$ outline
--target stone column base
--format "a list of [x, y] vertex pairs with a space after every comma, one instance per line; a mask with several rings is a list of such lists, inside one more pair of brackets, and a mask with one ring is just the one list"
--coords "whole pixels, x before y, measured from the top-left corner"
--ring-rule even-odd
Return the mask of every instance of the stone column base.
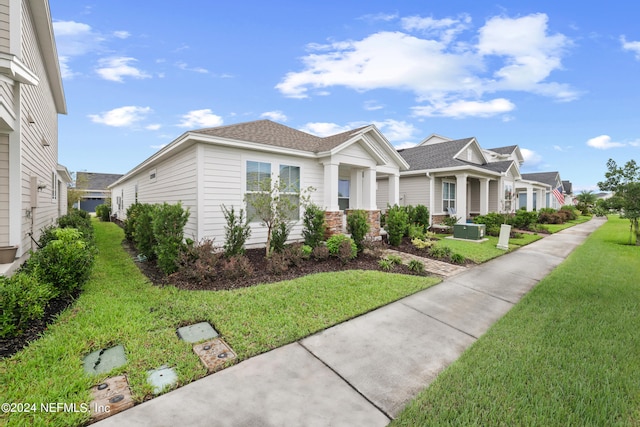
[[344, 234], [343, 225], [343, 211], [325, 211], [325, 224], [326, 228], [325, 237], [327, 238], [335, 234]]
[[[367, 237], [373, 238], [375, 240], [380, 237], [380, 231], [381, 229], [380, 224], [381, 210], [364, 210], [367, 216], [367, 221], [370, 227], [369, 233], [367, 233]], [[347, 216], [352, 210], [347, 210]]]

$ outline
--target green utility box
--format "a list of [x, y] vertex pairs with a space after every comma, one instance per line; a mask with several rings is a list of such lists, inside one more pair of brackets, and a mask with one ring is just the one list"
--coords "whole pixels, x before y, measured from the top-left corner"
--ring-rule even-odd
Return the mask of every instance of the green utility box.
[[456, 238], [472, 240], [479, 240], [485, 237], [485, 224], [454, 224], [454, 233], [453, 237]]

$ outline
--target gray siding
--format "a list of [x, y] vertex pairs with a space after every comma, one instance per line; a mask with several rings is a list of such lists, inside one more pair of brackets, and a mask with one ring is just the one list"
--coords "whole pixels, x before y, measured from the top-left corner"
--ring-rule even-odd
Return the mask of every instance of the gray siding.
[[498, 190], [500, 186], [500, 181], [496, 180], [489, 180], [489, 204], [488, 208], [489, 212], [499, 212], [501, 196], [500, 192]]
[[401, 200], [400, 205], [410, 205], [415, 206], [419, 204], [427, 206], [431, 210], [429, 203], [429, 179], [425, 176], [414, 176], [401, 178], [399, 183], [400, 191], [399, 191]]
[[[387, 206], [389, 203], [389, 182], [388, 178], [377, 179], [376, 204], [378, 209], [382, 210], [386, 210]], [[402, 182], [402, 179], [399, 180]]]
[[9, 137], [5, 134], [0, 134], [0, 246], [4, 246], [9, 245], [9, 163], [8, 159], [9, 151]]
[[10, 51], [10, 35], [9, 12], [9, 4], [10, 0], [0, 0], [0, 52], [7, 53]]
[[476, 179], [469, 179], [468, 184], [470, 192], [470, 202], [467, 208], [470, 213], [480, 213], [480, 181]]

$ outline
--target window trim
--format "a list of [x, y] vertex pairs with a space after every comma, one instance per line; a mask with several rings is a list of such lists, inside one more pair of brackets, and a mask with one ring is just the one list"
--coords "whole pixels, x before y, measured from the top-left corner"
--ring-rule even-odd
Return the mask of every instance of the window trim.
[[[442, 179], [442, 212], [448, 212], [448, 208], [456, 209], [456, 205], [457, 185], [456, 181], [452, 180]], [[450, 189], [453, 184], [454, 192], [454, 197], [445, 199], [445, 185], [449, 185], [449, 197], [451, 192]], [[445, 201], [448, 202], [445, 207]], [[451, 202], [454, 202], [452, 207]]]

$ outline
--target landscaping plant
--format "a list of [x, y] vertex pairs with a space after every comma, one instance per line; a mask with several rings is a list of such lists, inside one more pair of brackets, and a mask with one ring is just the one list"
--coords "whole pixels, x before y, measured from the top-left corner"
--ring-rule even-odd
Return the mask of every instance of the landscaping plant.
[[305, 245], [315, 248], [323, 242], [326, 230], [325, 219], [325, 213], [320, 207], [312, 203], [305, 207], [305, 211], [303, 217], [303, 229], [302, 234], [304, 238]]
[[244, 254], [245, 250], [244, 246], [251, 234], [251, 228], [247, 219], [246, 219], [244, 210], [240, 209], [237, 215], [233, 206], [229, 209], [224, 205], [221, 206], [226, 221], [225, 230], [225, 241], [223, 247], [224, 252], [227, 257]]
[[351, 237], [355, 243], [359, 252], [361, 252], [364, 248], [364, 242], [366, 234], [370, 231], [370, 226], [367, 220], [367, 213], [363, 210], [353, 210], [348, 213], [347, 218], [347, 230], [351, 235]]
[[161, 270], [166, 274], [170, 274], [176, 271], [178, 267], [177, 261], [180, 253], [184, 247], [184, 228], [188, 220], [189, 215], [189, 211], [182, 208], [181, 202], [173, 205], [165, 203], [152, 210], [152, 227], [155, 243], [153, 250], [157, 258], [157, 263]]
[[389, 244], [396, 246], [400, 245], [408, 227], [409, 222], [409, 217], [405, 209], [397, 205], [394, 205], [387, 210], [385, 225], [385, 229], [388, 234]]
[[45, 307], [48, 303], [56, 294], [51, 284], [39, 281], [34, 275], [23, 272], [19, 272], [8, 278], [0, 276], [0, 338], [5, 338], [15, 336], [21, 333], [23, 328], [32, 320], [40, 319], [43, 316]]

